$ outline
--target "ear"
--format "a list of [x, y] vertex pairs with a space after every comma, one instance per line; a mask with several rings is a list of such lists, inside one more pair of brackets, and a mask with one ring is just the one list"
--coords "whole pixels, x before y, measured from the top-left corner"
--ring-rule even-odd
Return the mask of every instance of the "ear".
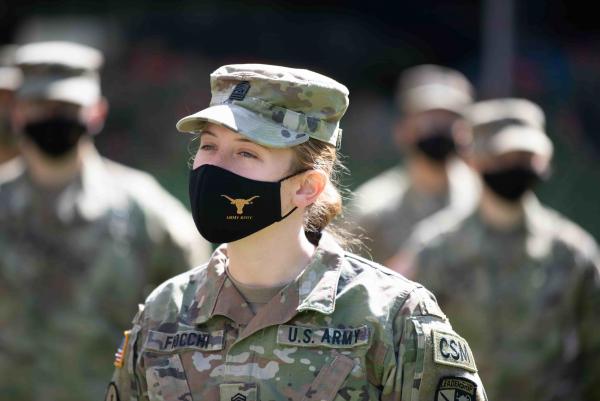
[[292, 202], [296, 207], [301, 208], [307, 207], [315, 202], [324, 190], [327, 183], [327, 177], [325, 173], [319, 170], [310, 170], [300, 175], [299, 175], [295, 181], [295, 187], [296, 189], [292, 197]]
[[108, 112], [109, 107], [107, 99], [103, 97], [100, 101], [93, 105], [85, 108], [82, 111], [83, 116], [83, 121], [85, 121], [88, 127], [89, 133], [93, 134], [97, 134], [103, 129], [104, 125]]

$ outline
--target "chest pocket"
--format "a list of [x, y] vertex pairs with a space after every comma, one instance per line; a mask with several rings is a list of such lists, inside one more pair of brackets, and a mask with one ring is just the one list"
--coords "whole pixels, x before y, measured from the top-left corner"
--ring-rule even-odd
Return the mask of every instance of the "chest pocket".
[[[353, 328], [313, 327], [290, 325], [279, 325], [277, 332], [277, 342], [279, 346], [287, 346], [291, 356], [295, 357], [296, 365], [291, 367], [293, 374], [292, 380], [308, 385], [300, 389], [302, 394], [296, 394], [292, 399], [300, 401], [328, 401], [333, 400], [344, 391], [344, 385], [356, 390], [366, 384], [365, 367], [365, 354], [370, 342], [370, 331], [367, 325]], [[352, 372], [352, 380], [348, 379]], [[346, 393], [345, 399], [350, 396]]]
[[145, 354], [144, 357], [146, 365], [146, 376], [149, 400], [154, 401], [192, 401], [192, 398], [187, 379], [179, 354], [162, 355], [160, 354]]
[[329, 401], [334, 399], [338, 393], [346, 379], [354, 367], [354, 360], [333, 350], [332, 352], [332, 358], [329, 363], [323, 366], [311, 384], [302, 401], [312, 401], [316, 400], [323, 401]]
[[193, 400], [182, 358], [183, 351], [217, 351], [223, 349], [224, 331], [205, 332], [194, 330], [185, 330], [174, 333], [166, 333], [155, 331], [149, 331], [142, 353], [145, 365], [148, 396], [151, 401], [189, 401]]

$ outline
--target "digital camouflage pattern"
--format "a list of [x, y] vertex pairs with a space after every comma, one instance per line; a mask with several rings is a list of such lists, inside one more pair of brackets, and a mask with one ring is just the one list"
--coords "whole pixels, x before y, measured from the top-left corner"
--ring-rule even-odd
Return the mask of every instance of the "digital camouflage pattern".
[[183, 132], [199, 132], [207, 122], [217, 123], [245, 135], [254, 142], [270, 147], [291, 147], [305, 142], [312, 138], [337, 146], [342, 138], [339, 123], [348, 106], [348, 89], [337, 81], [309, 70], [261, 64], [238, 64], [222, 66], [211, 74], [211, 97], [210, 107], [180, 120], [176, 127]]
[[411, 242], [416, 254], [413, 269], [414, 277], [433, 292], [455, 327], [469, 341], [477, 358], [477, 367], [491, 399], [544, 400], [600, 400], [600, 283], [598, 251], [594, 240], [580, 228], [551, 210], [540, 205], [532, 196], [525, 203], [526, 221], [521, 227], [509, 232], [499, 232], [484, 223], [476, 212], [463, 219], [441, 216], [422, 223]]
[[437, 197], [420, 194], [413, 189], [405, 169], [401, 166], [396, 166], [371, 179], [357, 188], [354, 198], [348, 208], [348, 229], [357, 235], [365, 235], [364, 243], [369, 250], [365, 255], [380, 263], [386, 263], [401, 250], [417, 223], [439, 211], [446, 209], [459, 216], [464, 216], [473, 210], [479, 197], [480, 189], [477, 177], [462, 161], [456, 159], [448, 166], [449, 191]]
[[[254, 315], [226, 273], [227, 249], [225, 245], [215, 251], [208, 264], [168, 280], [151, 294], [134, 319], [123, 367], [116, 369], [105, 399], [110, 400], [116, 386], [120, 400], [202, 401], [295, 400], [433, 400], [443, 377], [455, 378], [438, 391], [452, 392], [460, 384], [472, 383], [472, 399], [483, 400], [485, 396], [467, 343], [455, 333], [433, 297], [426, 289], [381, 266], [344, 252], [328, 235], [324, 235], [312, 260], [303, 272]], [[433, 343], [434, 334], [439, 337], [438, 343]]]
[[44, 191], [34, 185], [26, 172], [0, 185], [0, 399], [17, 401], [58, 400], [86, 400], [101, 399], [112, 370], [112, 354], [139, 303], [158, 284], [174, 274], [185, 270], [192, 264], [205, 262], [210, 254], [210, 247], [198, 235], [188, 212], [149, 175], [103, 159], [95, 152], [85, 159], [81, 176], [61, 191]]

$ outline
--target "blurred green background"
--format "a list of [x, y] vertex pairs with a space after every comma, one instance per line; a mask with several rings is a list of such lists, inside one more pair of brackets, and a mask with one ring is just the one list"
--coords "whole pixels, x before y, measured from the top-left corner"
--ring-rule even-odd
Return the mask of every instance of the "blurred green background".
[[[4, 1], [0, 5], [0, 42], [8, 43], [69, 38], [101, 48], [108, 58], [103, 73], [103, 89], [111, 108], [105, 129], [96, 139], [103, 155], [150, 172], [187, 205], [187, 167], [189, 136], [175, 133], [176, 120], [209, 104], [209, 73], [224, 63], [263, 62], [310, 68], [331, 76], [346, 84], [350, 90], [350, 108], [342, 123], [345, 132], [342, 150], [352, 174], [344, 179], [350, 189], [401, 159], [389, 136], [395, 113], [394, 94], [397, 77], [404, 68], [425, 62], [446, 65], [463, 71], [480, 90], [479, 99], [502, 95], [522, 96], [540, 103], [547, 113], [548, 131], [556, 146], [552, 179], [537, 189], [540, 198], [600, 238], [600, 103], [596, 101], [600, 88], [600, 25], [590, 5], [580, 1], [444, 1], [422, 0], [418, 2], [300, 1], [67, 1]], [[511, 15], [508, 21], [485, 10], [508, 7]], [[493, 43], [510, 44], [509, 59]], [[508, 64], [503, 76], [489, 72]]]

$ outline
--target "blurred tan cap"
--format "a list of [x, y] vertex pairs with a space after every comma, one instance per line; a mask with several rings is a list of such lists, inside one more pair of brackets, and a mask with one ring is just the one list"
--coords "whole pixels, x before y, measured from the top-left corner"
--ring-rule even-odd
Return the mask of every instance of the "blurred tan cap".
[[445, 67], [427, 64], [413, 67], [406, 70], [401, 75], [398, 86], [398, 103], [402, 112], [408, 114], [412, 114], [437, 109], [450, 111], [461, 115], [465, 107], [473, 102], [474, 90], [471, 84], [465, 76], [458, 71]]
[[19, 68], [15, 67], [15, 54], [17, 47], [16, 45], [6, 45], [0, 47], [0, 90], [15, 91], [20, 85], [22, 81], [22, 74]]
[[24, 80], [17, 94], [20, 99], [28, 99], [55, 100], [85, 106], [98, 102], [101, 98], [99, 70], [103, 63], [103, 57], [101, 52], [93, 48], [80, 44], [68, 42], [39, 42], [25, 45], [19, 48], [16, 53], [16, 64], [22, 69]]
[[469, 108], [466, 113], [468, 119], [471, 124], [473, 132], [473, 143], [475, 151], [497, 155], [515, 151], [523, 151], [551, 157], [553, 153], [553, 144], [545, 132], [545, 117], [541, 108], [534, 103], [525, 99], [507, 98], [505, 99], [494, 99], [476, 103]]
[[182, 118], [177, 124], [177, 129], [182, 132], [200, 132], [208, 122], [225, 126], [264, 146], [280, 148], [296, 146], [313, 138], [337, 146], [341, 140], [340, 120], [348, 107], [348, 89], [343, 85], [328, 77], [309, 70], [262, 64], [234, 64], [220, 67], [211, 74], [211, 101], [209, 107], [189, 116]]

